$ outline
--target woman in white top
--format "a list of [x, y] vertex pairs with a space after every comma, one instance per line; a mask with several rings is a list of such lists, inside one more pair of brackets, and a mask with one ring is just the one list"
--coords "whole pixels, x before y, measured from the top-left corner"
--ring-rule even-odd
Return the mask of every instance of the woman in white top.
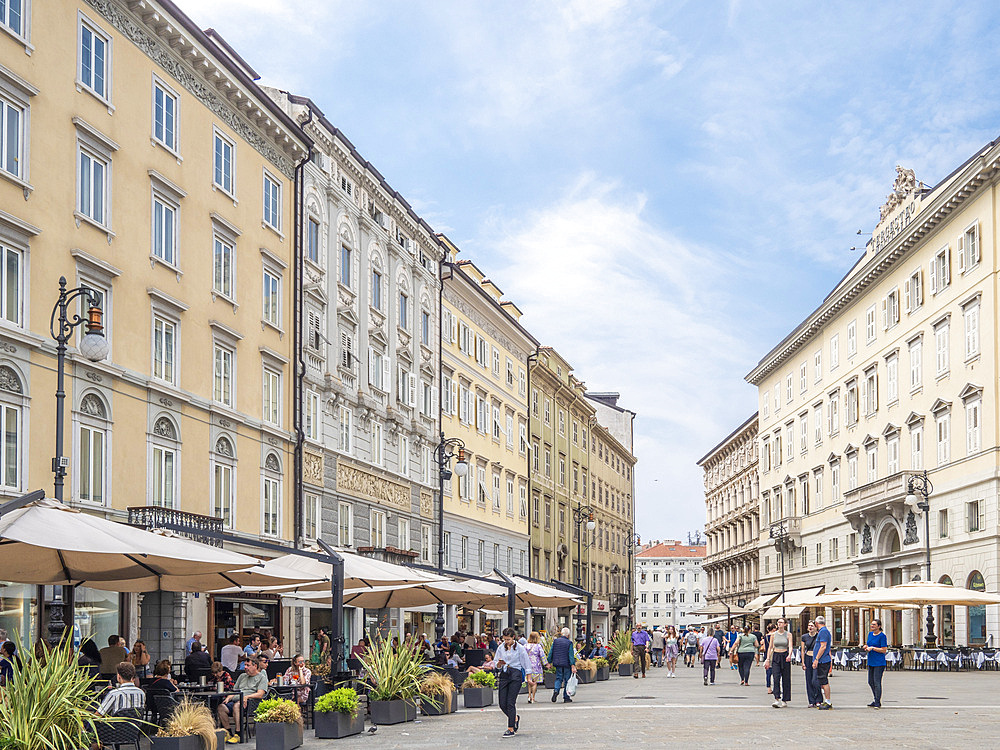
[[495, 668], [499, 675], [499, 683], [498, 700], [499, 706], [508, 719], [508, 727], [503, 737], [512, 737], [518, 731], [519, 717], [516, 712], [516, 700], [525, 677], [530, 669], [530, 659], [526, 648], [517, 642], [515, 632], [511, 627], [503, 630], [503, 641], [499, 646], [494, 658]]

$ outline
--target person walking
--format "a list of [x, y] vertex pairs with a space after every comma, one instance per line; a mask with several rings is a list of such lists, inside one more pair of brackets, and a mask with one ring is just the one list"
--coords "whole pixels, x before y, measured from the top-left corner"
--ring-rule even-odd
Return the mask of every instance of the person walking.
[[821, 710], [829, 710], [833, 708], [831, 700], [829, 677], [832, 666], [832, 635], [825, 625], [825, 617], [819, 616], [814, 619], [818, 630], [814, 649], [813, 666], [816, 671], [816, 681], [823, 693], [823, 702], [817, 707]]
[[814, 621], [809, 621], [807, 628], [807, 633], [803, 634], [801, 638], [802, 665], [805, 675], [807, 702], [810, 708], [817, 707], [821, 702], [821, 694], [816, 679], [816, 672], [813, 668], [812, 661], [815, 654], [814, 647], [817, 636], [817, 629]]
[[[735, 623], [732, 623], [726, 635], [726, 645], [728, 654], [738, 653], [736, 646], [740, 636]], [[730, 656], [731, 665], [731, 669], [736, 670], [738, 669], [738, 659]]]
[[527, 651], [518, 641], [514, 629], [508, 627], [502, 631], [502, 642], [498, 645], [494, 660], [494, 669], [499, 673], [498, 705], [507, 718], [507, 729], [502, 737], [506, 738], [513, 737], [519, 728], [519, 717], [516, 711], [516, 701], [525, 676], [530, 668], [530, 659]]
[[684, 639], [685, 649], [685, 664], [690, 668], [694, 667], [695, 658], [696, 658], [699, 639], [697, 628], [692, 627], [687, 632]]
[[528, 685], [528, 704], [535, 702], [537, 685], [544, 678], [544, 670], [549, 664], [540, 642], [540, 635], [537, 631], [533, 631], [528, 635], [526, 650], [529, 658], [530, 666], [526, 676]]
[[773, 681], [773, 694], [775, 699], [771, 706], [777, 708], [785, 708], [791, 697], [790, 661], [791, 637], [787, 630], [787, 621], [783, 618], [778, 618], [776, 629], [771, 635], [765, 667], [770, 667]]
[[663, 667], [663, 658], [665, 643], [664, 633], [658, 627], [654, 627], [651, 636], [652, 662], [655, 667]]
[[675, 678], [675, 674], [676, 664], [679, 653], [679, 638], [675, 627], [671, 625], [667, 627], [665, 638], [665, 643], [664, 654], [668, 670], [667, 678]]
[[569, 703], [573, 701], [566, 691], [566, 688], [570, 675], [576, 673], [575, 663], [576, 659], [573, 644], [570, 638], [570, 630], [567, 626], [561, 629], [560, 636], [554, 640], [547, 657], [549, 662], [556, 670], [556, 677], [551, 702], [556, 703], [561, 689], [563, 693], [563, 703]]
[[[642, 626], [637, 624], [634, 629], [631, 637], [632, 651], [636, 664], [641, 667], [642, 677], [646, 678], [646, 650], [651, 641], [649, 634]], [[633, 666], [633, 677], [639, 679], [639, 672]]]
[[870, 624], [870, 631], [864, 648], [867, 653], [868, 682], [873, 694], [873, 702], [868, 704], [870, 708], [881, 709], [882, 687], [882, 680], [887, 664], [886, 656], [888, 649], [888, 642], [879, 619], [873, 619]]
[[[698, 649], [703, 665], [703, 685], [715, 684], [716, 668], [722, 648], [718, 638], [713, 634], [707, 634], [701, 639]], [[711, 683], [708, 681], [711, 677]]]
[[769, 623], [766, 627], [766, 632], [761, 641], [761, 650], [765, 658], [765, 671], [767, 694], [772, 694], [772, 670], [767, 659], [768, 651], [771, 637], [776, 628], [775, 623]]
[[759, 653], [760, 647], [757, 637], [753, 634], [749, 625], [744, 627], [742, 634], [738, 636], [732, 647], [736, 649], [738, 660], [738, 667], [741, 680], [741, 685], [748, 686], [751, 667], [754, 662], [759, 663]]

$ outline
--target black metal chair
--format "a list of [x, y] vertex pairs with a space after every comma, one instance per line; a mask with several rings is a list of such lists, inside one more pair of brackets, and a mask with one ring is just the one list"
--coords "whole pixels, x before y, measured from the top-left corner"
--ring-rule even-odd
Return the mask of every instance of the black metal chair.
[[133, 746], [136, 750], [140, 750], [141, 725], [142, 721], [139, 709], [124, 709], [112, 715], [116, 718], [130, 719], [134, 721], [116, 722], [112, 723], [98, 722], [94, 725], [98, 740], [103, 747], [108, 747], [118, 750], [124, 745]]
[[[260, 702], [265, 699], [259, 698], [251, 698], [247, 700], [245, 708], [241, 706], [241, 717], [240, 721], [241, 727], [241, 735], [244, 742], [255, 736], [255, 723], [254, 715]], [[270, 697], [274, 696], [265, 696], [265, 698]]]
[[147, 705], [151, 704], [151, 721], [160, 726], [164, 726], [166, 722], [173, 714], [180, 702], [179, 693], [152, 691], [147, 694]]

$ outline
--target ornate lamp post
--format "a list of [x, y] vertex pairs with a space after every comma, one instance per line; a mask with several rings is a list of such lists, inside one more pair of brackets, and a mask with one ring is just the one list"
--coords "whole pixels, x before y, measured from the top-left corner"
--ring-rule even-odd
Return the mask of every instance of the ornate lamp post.
[[[109, 351], [109, 344], [103, 332], [102, 313], [99, 296], [92, 290], [84, 286], [68, 290], [66, 277], [60, 277], [59, 282], [60, 291], [50, 319], [50, 334], [57, 344], [57, 383], [56, 394], [55, 455], [52, 461], [52, 468], [54, 475], [54, 498], [62, 503], [64, 496], [64, 480], [70, 460], [63, 456], [64, 428], [64, 405], [65, 399], [64, 380], [67, 345], [77, 327], [83, 324], [87, 329], [79, 343], [79, 352], [90, 361], [95, 362], [105, 359]], [[62, 587], [53, 585], [53, 599], [46, 603], [48, 626], [48, 641], [54, 645], [62, 636], [65, 626]], [[85, 317], [70, 311], [70, 305], [80, 297], [86, 299], [89, 306]]]
[[[588, 531], [592, 531], [596, 528], [593, 507], [580, 505], [572, 510], [577, 529], [577, 560], [575, 581], [576, 587], [587, 588], [582, 582], [583, 578], [582, 543], [582, 529], [584, 525]], [[582, 616], [577, 605], [576, 609], [577, 627], [577, 640], [584, 640]], [[591, 614], [588, 608], [588, 631]]]
[[634, 576], [633, 566], [634, 554], [635, 549], [641, 545], [641, 539], [639, 534], [634, 532], [626, 539], [626, 548], [628, 551], [629, 573], [629, 599], [628, 603], [629, 613], [629, 630], [634, 625], [635, 619], [634, 611], [635, 607]]
[[769, 533], [770, 538], [774, 541], [774, 545], [779, 554], [779, 558], [781, 582], [782, 617], [785, 617], [785, 571], [784, 560], [786, 549], [789, 546], [790, 538], [786, 521], [782, 521], [770, 526]]
[[[457, 455], [458, 460], [454, 468], [454, 473], [463, 478], [468, 474], [469, 466], [466, 458], [464, 442], [458, 438], [446, 438], [442, 430], [440, 437], [440, 442], [434, 451], [438, 461], [439, 476], [438, 537], [437, 565], [439, 574], [444, 572], [444, 537], [443, 522], [444, 518], [443, 503], [445, 482], [452, 478], [451, 461]], [[436, 641], [440, 641], [445, 631], [444, 606], [440, 601], [437, 606], [437, 612], [435, 620], [435, 631]]]
[[[925, 522], [925, 539], [926, 565], [925, 580], [931, 583], [931, 558], [930, 545], [929, 498], [933, 491], [933, 486], [928, 477], [926, 469], [922, 475], [911, 476], [908, 481], [906, 503], [915, 506], [924, 514]], [[925, 646], [929, 648], [936, 645], [936, 637], [934, 631], [933, 605], [927, 605], [925, 640]], [[921, 499], [918, 502], [918, 495]]]

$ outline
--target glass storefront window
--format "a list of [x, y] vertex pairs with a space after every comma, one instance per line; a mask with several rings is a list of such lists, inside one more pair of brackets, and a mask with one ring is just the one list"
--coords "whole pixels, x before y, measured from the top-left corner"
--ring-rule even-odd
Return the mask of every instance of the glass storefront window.
[[19, 639], [25, 648], [29, 650], [37, 637], [36, 625], [38, 621], [38, 603], [36, 595], [37, 587], [33, 585], [17, 584], [0, 582], [0, 628], [6, 630], [10, 639]]
[[109, 636], [120, 633], [120, 616], [119, 593], [96, 590], [81, 586], [75, 590], [74, 641], [78, 644], [87, 638], [92, 638], [100, 649], [107, 646]]
[[[987, 639], [986, 628], [986, 610], [985, 605], [968, 607], [968, 645], [980, 645], [985, 644]], [[985, 592], [985, 579], [979, 571], [975, 571], [969, 576], [967, 588], [974, 591]]]

